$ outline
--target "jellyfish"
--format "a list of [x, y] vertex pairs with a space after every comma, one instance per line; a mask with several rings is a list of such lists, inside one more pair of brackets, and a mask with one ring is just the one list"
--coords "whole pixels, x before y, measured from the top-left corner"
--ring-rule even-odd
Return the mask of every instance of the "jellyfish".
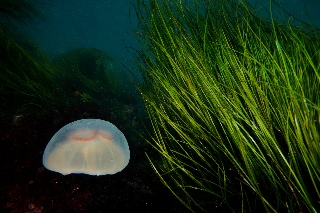
[[68, 124], [61, 128], [50, 140], [45, 149], [43, 156], [43, 164], [46, 169], [66, 175], [73, 173], [81, 173], [91, 175], [99, 175], [114, 174], [123, 170], [128, 165], [130, 158], [130, 150], [126, 139], [123, 133], [114, 125], [110, 122], [98, 119], [81, 119]]

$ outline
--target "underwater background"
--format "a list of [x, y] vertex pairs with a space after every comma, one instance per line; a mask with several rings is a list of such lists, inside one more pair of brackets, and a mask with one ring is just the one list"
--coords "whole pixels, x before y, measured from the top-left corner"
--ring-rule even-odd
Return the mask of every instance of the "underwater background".
[[[137, 28], [138, 21], [134, 9], [134, 1], [127, 0], [111, 1], [99, 1], [71, 0], [67, 2], [63, 1], [55, 0], [46, 3], [43, 10], [45, 17], [43, 21], [39, 21], [24, 29], [24, 33], [32, 39], [47, 53], [51, 55], [55, 55], [67, 50], [82, 47], [89, 47], [98, 48], [104, 51], [108, 51], [112, 55], [116, 57], [130, 59], [132, 55], [124, 47], [137, 47], [138, 45], [135, 39], [130, 35], [132, 30]], [[292, 14], [308, 22], [307, 12], [310, 19], [315, 26], [319, 27], [320, 23], [319, 13], [319, 2], [314, 0], [282, 0], [280, 2], [285, 9]], [[248, 2], [259, 8], [267, 7], [270, 1], [260, 0], [256, 1], [252, 0]], [[280, 15], [280, 11], [276, 11]]]
[[[138, 45], [135, 39], [131, 34], [131, 30], [137, 29], [138, 21], [134, 9], [134, 1], [127, 0], [111, 1], [96, 0], [98, 1], [80, 0], [81, 1], [71, 0], [67, 2], [60, 0], [55, 0], [46, 3], [43, 10], [45, 17], [43, 21], [38, 21], [34, 24], [25, 28], [23, 32], [32, 39], [49, 55], [56, 55], [68, 50], [81, 47], [88, 47], [97, 48], [106, 51], [114, 57], [128, 59], [132, 58], [132, 54], [124, 48], [128, 47], [133, 47], [137, 49]], [[320, 27], [319, 8], [319, 1], [313, 0], [282, 0], [280, 2], [285, 9], [292, 14], [308, 22], [307, 14], [314, 25]], [[256, 1], [250, 0], [248, 2], [255, 6], [258, 10], [269, 5], [269, 1], [261, 0]], [[280, 16], [285, 14], [275, 11]], [[267, 11], [265, 15], [268, 16]]]
[[[141, 96], [145, 89], [144, 84], [145, 76], [139, 60], [144, 57], [144, 47], [138, 37], [144, 37], [137, 15], [137, 2], [130, 0], [59, 0], [45, 1], [33, 0], [20, 2], [30, 2], [30, 5], [8, 0], [3, 2], [14, 2], [11, 9], [19, 11], [19, 7], [35, 6], [36, 11], [29, 14], [23, 10], [17, 16], [7, 10], [1, 10], [11, 4], [0, 3], [1, 45], [0, 104], [0, 142], [2, 146], [0, 150], [1, 179], [0, 186], [0, 212], [188, 212], [209, 211], [204, 208], [188, 208], [163, 182], [154, 171], [154, 163], [163, 160], [162, 156], [157, 156], [159, 151], [149, 144], [155, 137], [151, 132], [156, 130], [154, 123], [149, 121], [152, 113], [145, 110], [146, 98]], [[71, 122], [85, 118], [95, 118], [109, 121], [116, 125], [126, 136], [130, 149], [131, 156], [129, 164], [121, 173], [97, 177], [80, 174], [63, 175], [46, 170], [42, 164], [43, 151], [51, 137], [63, 126]], [[283, 0], [279, 2], [287, 12], [307, 23], [311, 22], [315, 28], [320, 28], [320, 2], [316, 0]], [[269, 18], [268, 8], [270, 1], [257, 0], [248, 2], [265, 18]], [[208, 212], [247, 212], [240, 209], [227, 208], [214, 202], [215, 209]], [[275, 19], [289, 20], [290, 16], [277, 8], [273, 11]], [[295, 19], [294, 24], [301, 25]], [[149, 156], [156, 156], [152, 161]], [[159, 104], [159, 98], [154, 102]]]
[[131, 34], [131, 30], [137, 27], [137, 20], [133, 5], [134, 3], [127, 0], [113, 1], [80, 1], [72, 0], [67, 2], [56, 0], [54, 1], [46, 2], [43, 11], [45, 17], [43, 21], [38, 21], [33, 25], [24, 29], [26, 34], [36, 41], [37, 44], [47, 53], [51, 55], [56, 55], [71, 49], [82, 47], [86, 47], [97, 48], [108, 53], [114, 57], [128, 59], [132, 58], [132, 54], [125, 49], [130, 47], [137, 48], [137, 43]]

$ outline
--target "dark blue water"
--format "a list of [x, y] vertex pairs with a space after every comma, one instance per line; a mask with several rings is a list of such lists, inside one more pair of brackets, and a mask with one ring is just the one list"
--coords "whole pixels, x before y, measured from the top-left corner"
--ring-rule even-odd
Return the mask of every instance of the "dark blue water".
[[[132, 47], [137, 48], [137, 44], [134, 37], [132, 36], [137, 28], [137, 18], [136, 18], [133, 5], [136, 1], [128, 0], [67, 0], [53, 0], [48, 2], [42, 10], [45, 16], [44, 20], [38, 21], [25, 29], [26, 33], [46, 52], [50, 55], [56, 55], [71, 49], [82, 47], [92, 47], [100, 49], [107, 52], [115, 57], [128, 59], [132, 58], [132, 54], [125, 47]], [[320, 27], [320, 0], [282, 0], [280, 2], [285, 10], [291, 14], [309, 23], [311, 21], [315, 26]], [[249, 2], [256, 7], [266, 16], [268, 16], [269, 10], [269, 0], [250, 0]], [[290, 16], [282, 12], [274, 4], [274, 16], [288, 21]]]
[[[275, 2], [282, 6], [282, 10], [274, 3], [272, 4], [273, 14], [274, 18], [281, 20], [285, 22], [290, 21], [292, 23], [292, 16], [296, 17], [307, 24], [311, 24], [319, 28], [320, 26], [320, 0], [276, 0]], [[249, 3], [266, 17], [270, 17], [270, 0], [248, 0]], [[294, 24], [300, 24], [297, 20]]]
[[132, 34], [132, 28], [136, 28], [137, 24], [137, 20], [130, 0], [77, 0], [53, 0], [47, 2], [42, 11], [44, 14], [44, 20], [40, 20], [29, 26], [25, 30], [28, 35], [46, 52], [50, 55], [56, 55], [71, 49], [82, 47], [92, 47], [105, 51], [111, 55], [118, 58], [131, 58], [131, 54], [126, 50], [126, 46], [131, 47], [136, 47], [135, 39], [129, 34]]

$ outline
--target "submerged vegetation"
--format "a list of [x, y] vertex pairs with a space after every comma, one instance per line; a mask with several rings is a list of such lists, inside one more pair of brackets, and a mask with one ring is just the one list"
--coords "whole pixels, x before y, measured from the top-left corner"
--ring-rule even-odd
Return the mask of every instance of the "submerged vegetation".
[[140, 88], [153, 130], [151, 144], [161, 156], [161, 161], [152, 155], [148, 155], [152, 166], [163, 182], [172, 192], [189, 210], [197, 211], [276, 212], [317, 212], [320, 208], [320, 141], [319, 137], [320, 109], [320, 42], [319, 33], [314, 28], [306, 26], [300, 27], [287, 23], [279, 23], [271, 17], [269, 21], [262, 18], [244, 1], [235, 1], [231, 0], [180, 1], [153, 0], [149, 1], [139, 0], [137, 6], [137, 12], [140, 25], [141, 40], [144, 50], [143, 58], [138, 62], [144, 75], [144, 84]]
[[51, 105], [53, 107], [62, 103], [53, 97], [62, 91], [55, 91], [57, 88], [53, 79], [54, 77], [53, 66], [49, 59], [30, 42], [15, 35], [14, 34], [14, 26], [20, 24], [26, 24], [35, 19], [41, 17], [40, 13], [37, 9], [38, 1], [33, 1], [23, 0], [18, 2], [16, 1], [5, 0], [0, 2], [0, 70], [0, 95], [1, 99], [0, 108], [0, 116], [6, 113], [13, 114], [19, 111], [24, 111], [24, 109], [28, 109], [32, 111], [42, 111], [42, 109]]
[[[104, 52], [93, 48], [81, 48], [61, 54], [53, 60], [29, 43], [22, 40], [20, 41], [4, 31], [0, 31], [1, 42], [0, 47], [1, 53], [0, 68], [1, 66], [0, 81], [0, 92], [1, 96], [0, 111], [0, 115], [22, 113], [35, 114], [47, 112], [51, 110], [56, 110], [76, 107], [78, 104], [89, 103], [93, 103], [101, 107], [108, 108], [119, 108], [119, 103], [132, 103], [134, 99], [129, 89], [129, 80], [119, 67], [113, 68], [118, 63]], [[111, 104], [110, 100], [117, 100]]]
[[[40, 1], [30, 1], [26, 0], [19, 3], [15, 1], [4, 1], [0, 3], [0, 66], [1, 70], [0, 75], [0, 115], [12, 115], [21, 113], [36, 114], [69, 108], [74, 108], [83, 103], [92, 103], [105, 108], [121, 108], [120, 101], [124, 104], [132, 104], [134, 99], [131, 94], [129, 86], [130, 82], [121, 68], [115, 60], [103, 51], [92, 48], [81, 48], [66, 52], [52, 59], [47, 56], [30, 41], [28, 39], [17, 36], [15, 32], [8, 23], [14, 20], [17, 24], [20, 23], [26, 24], [42, 16], [36, 8], [40, 5]], [[110, 100], [115, 100], [111, 104]]]
[[81, 104], [93, 104], [110, 111], [114, 109], [122, 111], [126, 111], [126, 107], [131, 107], [135, 100], [132, 93], [129, 79], [118, 62], [106, 53], [100, 50], [93, 48], [80, 48], [66, 52], [58, 56], [53, 59], [47, 56], [30, 41], [28, 39], [17, 36], [12, 23], [19, 24], [27, 24], [42, 17], [42, 15], [39, 10], [43, 2], [38, 0], [27, 0], [17, 1], [5, 0], [0, 3], [0, 86], [0, 115], [10, 116], [21, 113], [34, 114], [39, 114], [50, 111], [59, 111], [63, 109], [72, 109], [76, 108]]
[[70, 91], [73, 93], [77, 91], [79, 92], [79, 96], [83, 92], [89, 96], [102, 101], [106, 95], [118, 99], [122, 99], [125, 101], [132, 98], [128, 92], [131, 84], [129, 79], [119, 66], [118, 62], [106, 53], [98, 49], [92, 48], [78, 48], [64, 53], [58, 56], [53, 60], [62, 74], [58, 77], [63, 84], [62, 85], [66, 91]]
[[44, 6], [44, 2], [41, 0], [1, 0], [0, 3], [0, 25], [2, 28], [5, 27], [12, 27], [13, 23], [19, 24], [20, 23], [27, 24], [36, 19], [42, 17], [42, 15], [40, 11], [40, 6]]
[[[13, 113], [14, 110], [17, 110], [16, 105], [21, 109], [29, 105], [27, 108], [33, 109], [37, 108], [41, 105], [58, 104], [53, 102], [54, 101], [52, 89], [54, 83], [51, 79], [53, 78], [53, 72], [47, 65], [51, 64], [45, 57], [38, 52], [35, 51], [31, 53], [25, 50], [12, 35], [8, 34], [5, 30], [0, 30], [1, 43], [0, 44], [1, 59], [0, 64], [1, 69], [0, 78], [0, 91], [1, 97], [0, 110], [1, 108], [0, 114], [9, 113]], [[46, 82], [45, 84], [41, 84], [41, 82]]]

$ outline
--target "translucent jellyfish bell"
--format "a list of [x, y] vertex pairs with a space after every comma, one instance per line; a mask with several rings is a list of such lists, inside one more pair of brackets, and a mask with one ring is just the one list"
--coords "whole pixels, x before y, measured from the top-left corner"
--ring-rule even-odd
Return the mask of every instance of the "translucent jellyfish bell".
[[114, 174], [123, 170], [128, 165], [130, 158], [130, 152], [128, 144], [124, 135], [116, 126], [109, 122], [97, 119], [83, 119], [68, 124], [59, 130], [52, 138], [45, 149], [43, 156], [43, 165], [48, 169], [66, 175], [72, 173], [82, 173], [92, 175], [99, 175]]

